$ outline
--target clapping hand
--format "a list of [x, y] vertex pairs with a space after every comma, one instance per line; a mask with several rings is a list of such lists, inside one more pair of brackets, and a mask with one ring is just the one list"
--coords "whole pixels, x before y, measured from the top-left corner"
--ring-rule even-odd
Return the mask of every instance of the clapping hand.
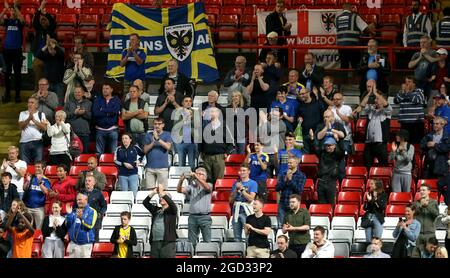
[[392, 142], [391, 147], [392, 151], [395, 152], [396, 152], [398, 148], [396, 142]]

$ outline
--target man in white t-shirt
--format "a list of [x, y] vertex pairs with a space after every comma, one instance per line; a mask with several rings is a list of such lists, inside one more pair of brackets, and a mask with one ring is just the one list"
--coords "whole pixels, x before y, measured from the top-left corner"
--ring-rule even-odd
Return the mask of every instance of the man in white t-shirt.
[[11, 183], [17, 186], [17, 190], [21, 200], [24, 192], [23, 187], [24, 178], [27, 168], [27, 163], [24, 161], [18, 158], [19, 153], [19, 149], [15, 146], [10, 146], [8, 149], [8, 160], [4, 159], [1, 167], [0, 168], [0, 174], [7, 172], [11, 174], [12, 178]]
[[34, 164], [34, 162], [42, 160], [43, 156], [43, 149], [42, 132], [46, 131], [47, 126], [43, 122], [46, 118], [44, 113], [38, 111], [38, 106], [39, 100], [31, 96], [28, 100], [28, 110], [20, 112], [18, 123], [21, 130], [20, 147], [19, 145], [20, 153], [20, 159], [24, 160], [28, 164]]
[[339, 122], [343, 125], [346, 132], [346, 135], [344, 139], [344, 151], [348, 154], [351, 152], [352, 138], [351, 121], [353, 121], [352, 110], [350, 106], [343, 104], [343, 95], [340, 93], [336, 93], [333, 97], [333, 102], [334, 106], [330, 106], [329, 109], [331, 109], [334, 114], [335, 121]]

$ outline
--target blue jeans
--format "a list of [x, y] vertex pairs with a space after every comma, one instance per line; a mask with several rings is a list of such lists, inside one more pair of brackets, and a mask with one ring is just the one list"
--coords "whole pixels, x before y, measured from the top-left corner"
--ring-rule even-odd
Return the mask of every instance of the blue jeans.
[[235, 222], [235, 216], [233, 215], [232, 223], [233, 227], [234, 239], [235, 242], [241, 242], [242, 240], [242, 231], [246, 222], [247, 215], [244, 213], [240, 213], [238, 216], [238, 220], [239, 221]]
[[283, 224], [284, 224], [284, 220], [286, 213], [290, 209], [286, 210], [285, 207], [284, 209], [282, 205], [278, 204], [278, 217], [277, 215], [278, 223], [278, 228], [281, 229]]
[[175, 144], [175, 148], [177, 153], [178, 153], [179, 163], [180, 166], [186, 166], [186, 155], [188, 158], [188, 162], [193, 172], [195, 168], [195, 159], [196, 155], [197, 147], [195, 143], [178, 143], [180, 144]]
[[49, 83], [49, 91], [55, 92], [58, 97], [58, 105], [60, 106], [64, 106], [64, 100], [65, 96], [64, 83], [60, 82], [62, 83]]
[[188, 236], [189, 240], [193, 245], [195, 249], [196, 244], [197, 244], [199, 232], [201, 231], [203, 239], [203, 242], [211, 242], [211, 230], [212, 220], [210, 215], [199, 215], [191, 214], [188, 218], [188, 229], [189, 227]]
[[120, 176], [119, 174], [119, 190], [122, 191], [132, 191], [134, 195], [135, 199], [138, 190], [139, 182], [138, 175], [136, 174], [137, 175], [125, 176]]
[[382, 237], [383, 229], [383, 225], [382, 225], [374, 214], [369, 213], [369, 219], [372, 219], [372, 223], [373, 223], [372, 227], [369, 227], [365, 229], [366, 238], [366, 242], [371, 242], [372, 238], [375, 237], [381, 238]]
[[[106, 131], [96, 129], [96, 155], [99, 156], [104, 153], [114, 153], [117, 147], [118, 141], [118, 129]], [[110, 148], [106, 148], [106, 143], [108, 143], [109, 147]]]
[[42, 140], [35, 140], [37, 141], [32, 141], [24, 143], [20, 143], [19, 145], [20, 159], [25, 161], [28, 165], [32, 165], [39, 161], [43, 160], [43, 144]]
[[133, 141], [133, 143], [138, 145], [142, 150], [144, 149], [144, 145], [146, 134], [145, 132], [141, 133], [131, 133]]

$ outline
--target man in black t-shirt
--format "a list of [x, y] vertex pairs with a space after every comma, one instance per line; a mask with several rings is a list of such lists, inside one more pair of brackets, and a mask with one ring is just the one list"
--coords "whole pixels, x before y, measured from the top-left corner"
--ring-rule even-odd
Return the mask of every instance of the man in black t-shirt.
[[270, 244], [268, 240], [268, 237], [271, 231], [271, 221], [269, 217], [263, 214], [262, 210], [264, 203], [260, 200], [255, 200], [253, 203], [253, 208], [254, 214], [248, 216], [246, 220], [245, 231], [248, 236], [247, 258], [269, 258], [270, 253], [269, 252]]

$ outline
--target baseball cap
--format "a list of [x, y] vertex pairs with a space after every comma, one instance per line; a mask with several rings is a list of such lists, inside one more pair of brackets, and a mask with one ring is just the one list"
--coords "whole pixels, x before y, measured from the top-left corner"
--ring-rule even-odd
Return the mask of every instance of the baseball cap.
[[448, 55], [448, 51], [446, 49], [442, 48], [441, 48], [437, 50], [437, 53], [441, 55]]
[[332, 145], [336, 144], [336, 140], [332, 137], [328, 137], [324, 142], [324, 145]]

